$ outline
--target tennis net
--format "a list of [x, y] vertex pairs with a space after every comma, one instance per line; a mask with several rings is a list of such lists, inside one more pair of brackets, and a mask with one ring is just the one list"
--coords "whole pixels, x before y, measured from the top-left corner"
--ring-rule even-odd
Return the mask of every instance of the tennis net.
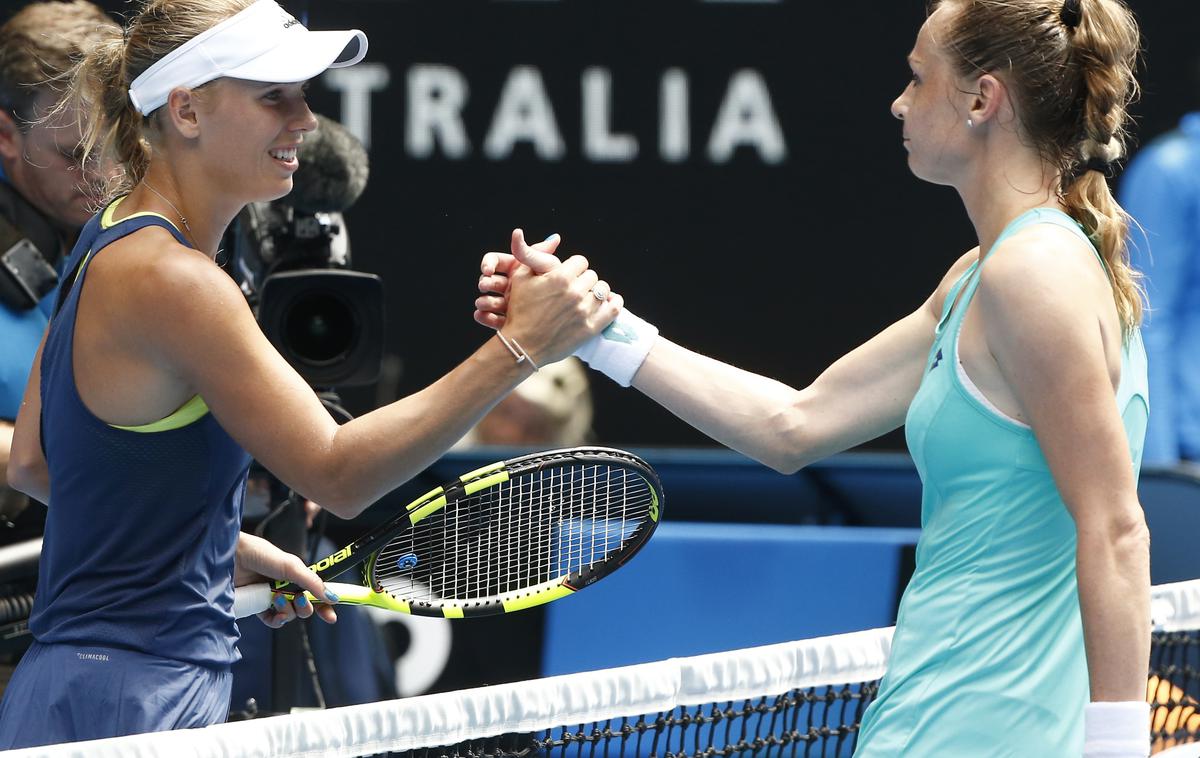
[[[892, 628], [887, 628], [727, 652], [371, 704], [226, 724], [183, 732], [170, 732], [55, 746], [12, 754], [50, 756], [240, 756], [289, 757], [398, 755], [407, 758], [750, 758], [842, 757], [852, 755], [862, 716], [877, 690], [890, 650]], [[1199, 580], [1153, 588], [1154, 642], [1148, 696], [1152, 706], [1154, 752], [1200, 740], [1200, 584]]]
[[1200, 580], [1161, 585], [1152, 588], [1152, 615], [1154, 627], [1147, 695], [1152, 707], [1152, 752], [1156, 753], [1179, 745], [1200, 742], [1200, 594]]

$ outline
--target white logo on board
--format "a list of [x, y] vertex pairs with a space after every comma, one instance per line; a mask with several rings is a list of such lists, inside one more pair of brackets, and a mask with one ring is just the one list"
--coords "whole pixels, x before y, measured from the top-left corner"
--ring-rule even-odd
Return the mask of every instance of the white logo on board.
[[[735, 70], [723, 83], [723, 95], [716, 111], [696, 122], [691, 115], [691, 76], [682, 68], [671, 68], [660, 73], [658, 92], [657, 125], [655, 134], [636, 134], [618, 127], [613, 120], [614, 80], [609, 68], [593, 66], [581, 72], [578, 100], [565, 104], [581, 110], [579, 141], [570, 146], [560, 126], [556, 106], [545, 87], [539, 67], [522, 65], [511, 68], [498, 94], [490, 100], [491, 116], [486, 133], [470, 135], [462, 115], [472, 93], [467, 77], [456, 68], [442, 64], [411, 65], [405, 77], [407, 112], [404, 133], [405, 152], [414, 159], [442, 157], [461, 161], [480, 149], [485, 158], [497, 161], [508, 159], [519, 145], [528, 145], [540, 159], [550, 162], [563, 160], [574, 150], [586, 160], [598, 163], [628, 163], [651, 156], [668, 163], [686, 162], [695, 154], [716, 165], [730, 162], [738, 151], [751, 153], [768, 166], [785, 163], [789, 152], [766, 78], [758, 69]], [[371, 96], [390, 87], [392, 75], [385, 65], [376, 63], [326, 71], [324, 83], [342, 95], [342, 123], [368, 147], [371, 139]], [[697, 131], [702, 140], [694, 146]], [[706, 80], [705, 87], [719, 85]]]

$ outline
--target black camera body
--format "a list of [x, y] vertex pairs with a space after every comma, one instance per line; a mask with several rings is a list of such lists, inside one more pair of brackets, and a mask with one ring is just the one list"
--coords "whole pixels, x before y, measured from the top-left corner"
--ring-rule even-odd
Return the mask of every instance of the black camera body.
[[21, 238], [8, 247], [0, 240], [0, 302], [16, 312], [33, 309], [43, 297], [53, 290], [58, 281], [57, 272], [32, 242], [26, 238]]
[[59, 251], [38, 247], [55, 241], [55, 234], [50, 230], [49, 223], [7, 184], [0, 180], [0, 303], [15, 312], [30, 310], [36, 307], [41, 299], [51, 292], [59, 281], [54, 264], [59, 259], [46, 254]]
[[246, 295], [267, 338], [312, 387], [325, 388], [370, 384], [378, 379], [382, 362], [385, 322], [382, 281], [377, 275], [351, 270], [349, 238], [341, 212], [304, 212], [287, 205], [285, 200], [272, 203], [255, 203], [246, 207], [235, 221], [226, 240], [230, 254], [224, 266]]

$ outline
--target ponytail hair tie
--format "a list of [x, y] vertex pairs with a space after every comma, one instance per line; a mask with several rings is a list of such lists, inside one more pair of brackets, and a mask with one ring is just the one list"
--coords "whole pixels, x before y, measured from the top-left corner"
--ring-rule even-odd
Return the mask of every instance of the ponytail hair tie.
[[1096, 171], [1101, 173], [1108, 178], [1113, 178], [1114, 174], [1114, 166], [1113, 162], [1098, 157], [1094, 157], [1089, 159], [1083, 164], [1079, 175], [1091, 171]]
[[1065, 0], [1060, 13], [1060, 19], [1064, 26], [1072, 30], [1078, 27], [1082, 20], [1082, 0]]

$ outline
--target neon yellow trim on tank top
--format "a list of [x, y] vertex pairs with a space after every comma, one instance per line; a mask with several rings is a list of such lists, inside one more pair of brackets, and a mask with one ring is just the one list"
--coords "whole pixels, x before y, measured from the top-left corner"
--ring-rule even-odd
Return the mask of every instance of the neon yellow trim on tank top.
[[[209, 409], [202, 397], [196, 395], [167, 417], [148, 424], [132, 426], [108, 424], [113, 428], [139, 433], [154, 433], [178, 429], [193, 423], [209, 413]], [[127, 196], [123, 196], [113, 201], [105, 210], [101, 218], [101, 226], [106, 229], [124, 221], [136, 218], [149, 216], [163, 219], [174, 228], [179, 230], [170, 219], [160, 214], [151, 212], [138, 212], [117, 221], [113, 217], [117, 208]], [[80, 268], [92, 254], [90, 250]]]
[[161, 214], [146, 211], [134, 213], [119, 220], [114, 220], [113, 216], [117, 208], [127, 196], [123, 196], [113, 201], [105, 210], [101, 218], [101, 227], [107, 229], [118, 223], [136, 218], [150, 216], [159, 218], [165, 221], [178, 231], [178, 227], [167, 217]]
[[209, 409], [202, 397], [196, 395], [170, 415], [158, 421], [143, 425], [134, 426], [108, 425], [114, 428], [137, 433], [152, 433], [168, 431], [178, 429], [193, 423], [209, 413]]

